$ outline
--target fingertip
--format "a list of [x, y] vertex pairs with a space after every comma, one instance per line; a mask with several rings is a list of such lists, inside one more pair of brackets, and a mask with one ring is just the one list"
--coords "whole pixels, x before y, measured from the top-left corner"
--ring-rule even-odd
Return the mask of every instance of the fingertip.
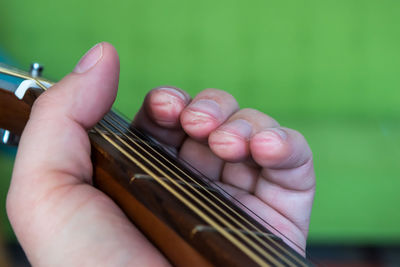
[[248, 142], [252, 132], [252, 126], [248, 121], [241, 119], [237, 119], [239, 120], [230, 121], [226, 123], [221, 126], [215, 131], [211, 133], [209, 139], [209, 143], [210, 147], [216, 155], [225, 160], [231, 162], [239, 162], [243, 160], [248, 157], [249, 153], [249, 146]]
[[221, 90], [208, 88], [199, 93], [187, 107], [183, 111], [180, 119], [182, 127], [189, 136], [199, 141], [207, 140], [209, 135], [230, 117], [234, 112], [238, 110], [238, 104], [234, 97], [230, 94]]
[[35, 102], [33, 106], [31, 116], [38, 114], [48, 117], [55, 116], [66, 116], [74, 120], [86, 129], [90, 128], [101, 119], [104, 115], [111, 107], [115, 99], [118, 87], [119, 75], [119, 60], [117, 52], [111, 44], [105, 43], [100, 43], [91, 48], [81, 59], [73, 71], [41, 95]]
[[187, 94], [174, 87], [161, 87], [151, 90], [146, 97], [145, 102], [145, 108], [151, 119], [157, 124], [164, 127], [169, 128], [179, 128], [180, 126], [179, 118], [183, 110], [186, 106], [190, 99]]
[[72, 74], [84, 74], [90, 71], [99, 71], [99, 69], [94, 67], [102, 62], [109, 66], [109, 70], [115, 70], [117, 67], [119, 70], [119, 59], [118, 54], [114, 46], [106, 42], [102, 42], [95, 45], [86, 52], [80, 59], [73, 70]]
[[243, 138], [234, 134], [227, 132], [219, 131], [215, 131], [210, 134], [209, 140], [208, 140], [210, 148], [218, 157], [226, 161], [231, 162], [238, 162], [242, 161], [247, 157], [249, 153], [249, 149], [247, 141]]
[[[111, 107], [116, 97], [118, 87], [120, 66], [118, 54], [114, 46], [106, 42], [102, 42], [95, 46], [97, 49], [93, 48], [86, 53], [80, 61], [75, 69], [80, 68], [81, 72], [74, 72], [68, 75], [55, 86], [61, 87], [65, 96], [67, 93], [69, 97], [65, 99], [70, 101], [69, 116], [82, 125], [86, 129], [90, 128], [100, 120]], [[101, 57], [87, 55], [93, 53], [100, 54], [94, 50], [101, 50]], [[81, 61], [86, 61], [85, 57], [98, 62], [90, 63]], [[81, 64], [86, 65], [86, 70], [82, 72]], [[92, 64], [90, 68], [87, 67]]]
[[264, 167], [272, 167], [277, 166], [288, 157], [289, 153], [290, 152], [286, 141], [287, 135], [285, 131], [281, 129], [277, 128], [270, 128], [272, 129], [265, 130], [258, 133], [253, 136], [250, 141], [250, 149], [253, 159], [260, 165]]
[[110, 55], [118, 58], [118, 53], [115, 47], [111, 44], [107, 42], [101, 42], [100, 44], [102, 45], [106, 52], [107, 53], [111, 54]]
[[182, 127], [187, 134], [194, 139], [200, 141], [205, 140], [209, 137], [210, 133], [218, 127], [219, 123], [214, 119], [210, 117], [206, 116], [202, 114], [195, 113], [188, 111], [190, 112], [185, 112], [181, 115], [180, 120]]
[[181, 124], [186, 133], [193, 138], [198, 140], [202, 140], [207, 139], [211, 132], [217, 128], [221, 123], [223, 115], [219, 104], [215, 101], [211, 99], [199, 99], [189, 105], [182, 113], [180, 118]]

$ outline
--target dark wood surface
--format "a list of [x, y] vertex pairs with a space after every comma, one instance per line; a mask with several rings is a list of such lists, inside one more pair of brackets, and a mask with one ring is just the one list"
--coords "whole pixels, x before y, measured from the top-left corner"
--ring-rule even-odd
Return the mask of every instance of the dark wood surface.
[[[167, 257], [172, 263], [178, 266], [206, 266], [210, 264], [216, 266], [259, 266], [255, 262], [196, 214], [176, 198], [152, 178], [134, 178], [139, 174], [145, 176], [145, 172], [129, 160], [117, 149], [94, 131], [90, 131], [90, 136], [92, 143], [92, 150], [94, 169], [94, 181], [96, 186], [111, 197], [124, 211], [132, 221]], [[280, 239], [276, 237], [272, 240], [263, 236], [258, 238], [267, 243], [282, 255], [285, 259], [272, 255], [276, 261], [271, 262], [263, 256], [266, 265], [297, 266], [306, 266], [310, 264], [289, 247]], [[205, 188], [212, 188], [209, 184], [196, 174], [187, 169], [179, 160], [169, 153], [164, 152], [158, 144], [151, 144], [152, 148], [158, 151], [178, 168], [184, 168]], [[215, 193], [218, 197], [248, 221], [264, 232], [270, 234], [270, 232], [227, 199], [221, 194]], [[122, 136], [127, 130], [120, 130], [119, 135]], [[141, 142], [152, 143], [151, 139], [146, 139]], [[208, 190], [202, 189], [205, 195], [209, 194]], [[125, 127], [129, 127], [129, 123], [125, 122]], [[230, 220], [226, 216], [222, 215], [225, 219]], [[122, 146], [122, 142], [115, 141]], [[159, 161], [166, 161], [158, 157]], [[127, 138], [122, 138], [128, 142]]]
[[29, 117], [30, 112], [31, 108], [30, 103], [32, 103], [31, 95], [26, 95], [22, 101], [15, 97], [14, 93], [4, 89], [0, 88], [0, 128], [2, 128], [10, 131], [17, 135], [21, 134], [24, 128]]
[[[161, 184], [147, 174], [143, 166], [153, 171], [159, 177], [166, 175], [174, 178], [166, 182], [180, 194], [207, 197], [205, 203], [216, 205], [212, 201], [222, 202], [227, 207], [226, 212], [218, 215], [224, 220], [236, 226], [231, 230], [222, 223], [224, 229], [239, 240], [243, 235], [252, 239], [253, 244], [266, 250], [257, 251], [245, 244], [256, 255], [264, 261], [261, 265], [298, 266], [307, 266], [311, 264], [278, 238], [258, 234], [272, 234], [268, 230], [241, 209], [234, 204], [223, 194], [215, 192], [215, 188], [184, 163], [167, 151], [151, 138], [139, 132], [133, 139], [138, 138], [147, 145], [150, 151], [156, 151], [153, 161], [159, 166], [166, 164], [165, 170], [160, 171], [149, 163], [148, 159], [136, 157], [140, 166], [134, 163], [114, 145], [105, 139], [104, 134], [118, 145], [132, 147], [139, 150], [145, 156], [149, 152], [131, 139], [133, 129], [128, 129], [129, 124], [114, 113], [110, 112], [107, 120], [103, 119], [89, 134], [92, 146], [92, 156], [94, 171], [94, 185], [113, 199], [125, 213], [128, 217], [160, 250], [175, 266], [260, 266], [240, 248], [227, 239], [220, 231], [206, 222], [203, 217], [178, 199]], [[17, 99], [12, 92], [0, 88], [0, 127], [20, 135], [29, 117], [31, 106], [36, 98], [38, 93], [29, 90], [22, 100]], [[243, 219], [258, 229], [257, 238], [252, 238], [255, 234], [247, 229], [242, 229], [235, 223]], [[182, 170], [197, 182], [195, 186], [178, 177], [174, 177], [174, 171]], [[213, 217], [215, 212], [189, 199], [207, 217]], [[110, 118], [114, 118], [120, 124], [110, 123]], [[111, 129], [106, 130], [103, 125], [109, 125]], [[269, 245], [264, 248], [263, 243]], [[178, 184], [183, 181], [182, 185]]]

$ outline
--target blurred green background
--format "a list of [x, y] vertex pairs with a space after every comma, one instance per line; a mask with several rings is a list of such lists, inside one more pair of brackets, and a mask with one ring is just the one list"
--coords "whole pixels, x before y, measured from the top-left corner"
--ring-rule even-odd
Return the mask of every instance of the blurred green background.
[[[31, 62], [38, 61], [46, 66], [45, 77], [57, 80], [70, 71], [83, 53], [98, 41], [110, 41], [119, 51], [121, 62], [120, 90], [115, 106], [129, 117], [133, 117], [147, 91], [154, 87], [165, 84], [179, 86], [194, 95], [204, 88], [211, 87], [227, 90], [239, 100], [242, 107], [254, 107], [271, 115], [284, 125], [301, 131], [307, 138], [314, 152], [317, 188], [310, 229], [310, 243], [337, 243], [376, 244], [399, 243], [400, 239], [400, 171], [400, 1], [376, 0], [281, 1], [259, 0], [242, 1], [234, 0], [206, 1], [162, 0], [132, 1], [77, 1], [23, 0], [17, 1], [2, 1], [0, 5], [0, 47], [21, 67], [27, 68]], [[4, 151], [0, 157], [1, 198], [5, 199], [13, 161]], [[8, 237], [12, 239], [12, 233], [8, 229]], [[4, 214], [3, 225], [8, 225]]]

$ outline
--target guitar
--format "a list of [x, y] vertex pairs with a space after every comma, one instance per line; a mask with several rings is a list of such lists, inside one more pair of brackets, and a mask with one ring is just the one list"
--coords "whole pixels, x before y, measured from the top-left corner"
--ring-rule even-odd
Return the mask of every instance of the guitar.
[[[134, 127], [114, 111], [110, 111], [101, 121], [88, 132], [92, 147], [93, 177], [93, 184], [110, 197], [125, 213], [128, 217], [169, 260], [173, 265], [181, 266], [313, 266], [310, 262], [288, 245], [289, 240], [282, 234], [274, 234], [260, 223], [255, 214], [251, 214], [246, 208], [227, 193], [149, 135]], [[41, 67], [37, 64], [33, 64], [30, 74], [0, 64], [0, 125], [3, 143], [16, 144], [28, 119], [32, 105], [42, 92], [52, 86], [54, 83], [40, 77]]]

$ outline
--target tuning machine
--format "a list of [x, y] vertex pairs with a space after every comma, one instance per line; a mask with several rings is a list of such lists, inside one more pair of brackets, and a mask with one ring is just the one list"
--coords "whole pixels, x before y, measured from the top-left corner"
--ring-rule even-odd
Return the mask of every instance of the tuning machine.
[[43, 71], [44, 67], [43, 66], [36, 62], [35, 62], [31, 64], [30, 69], [30, 73], [32, 77], [36, 78], [41, 77], [41, 75]]

